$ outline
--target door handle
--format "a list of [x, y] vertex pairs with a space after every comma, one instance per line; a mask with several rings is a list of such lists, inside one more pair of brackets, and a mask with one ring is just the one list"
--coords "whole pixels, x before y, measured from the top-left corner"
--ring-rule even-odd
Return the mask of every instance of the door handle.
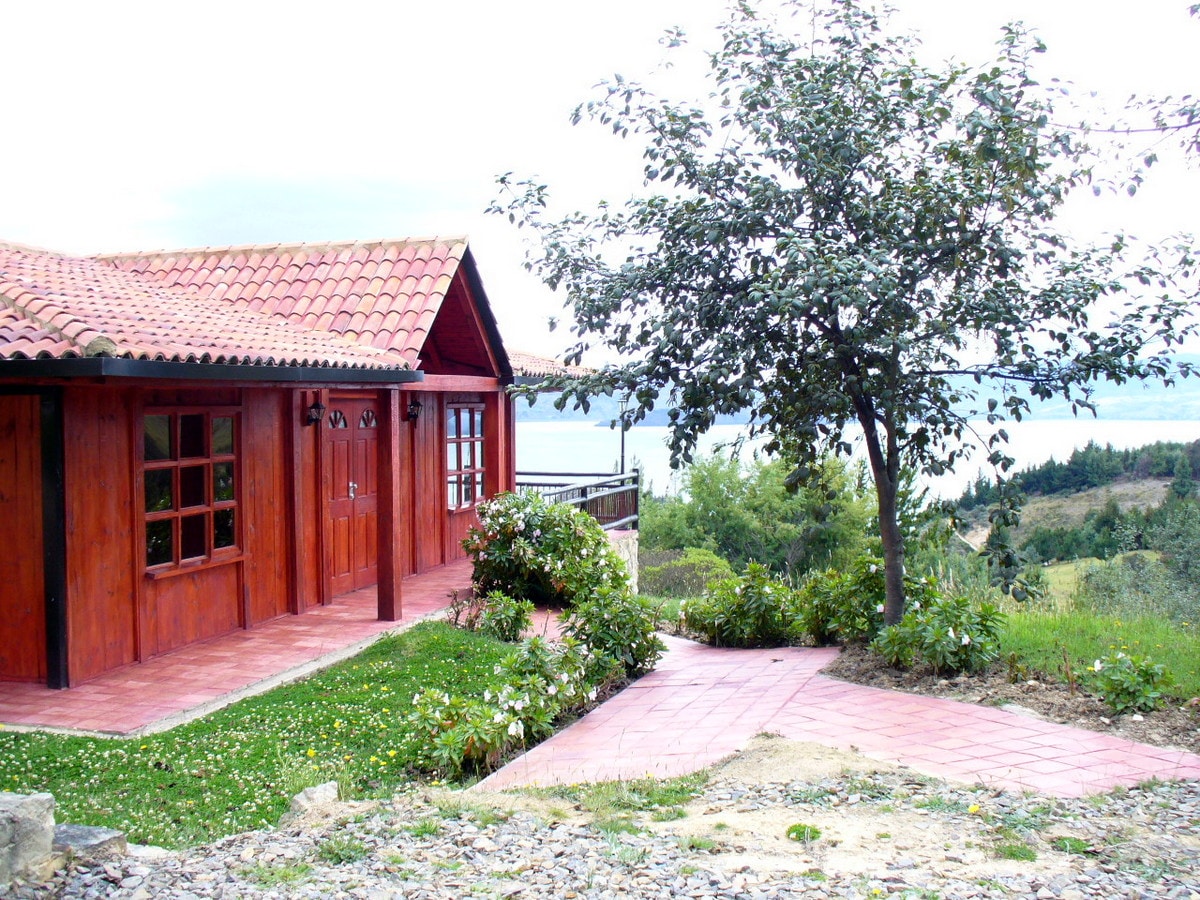
[[353, 500], [356, 499], [356, 491], [358, 486], [356, 482], [351, 481], [349, 484], [349, 499]]

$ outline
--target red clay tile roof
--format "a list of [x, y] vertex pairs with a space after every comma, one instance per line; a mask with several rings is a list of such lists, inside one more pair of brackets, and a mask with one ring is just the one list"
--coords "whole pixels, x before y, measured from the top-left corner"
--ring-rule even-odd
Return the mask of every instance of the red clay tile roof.
[[175, 361], [226, 363], [250, 365], [329, 366], [380, 369], [404, 368], [397, 355], [307, 329], [231, 302], [218, 302], [117, 268], [106, 262], [88, 258], [77, 258], [21, 246], [0, 244], [0, 359], [36, 359], [103, 356]]
[[587, 374], [594, 370], [580, 366], [569, 366], [552, 359], [518, 351], [509, 350], [508, 355], [515, 375], [533, 378], [543, 378], [551, 376], [579, 376]]
[[125, 272], [150, 277], [201, 296], [224, 300], [241, 309], [274, 313], [304, 327], [335, 333], [360, 344], [394, 352], [414, 369], [433, 323], [468, 250], [465, 236], [361, 243], [304, 244], [250, 246], [102, 256], [97, 258]]

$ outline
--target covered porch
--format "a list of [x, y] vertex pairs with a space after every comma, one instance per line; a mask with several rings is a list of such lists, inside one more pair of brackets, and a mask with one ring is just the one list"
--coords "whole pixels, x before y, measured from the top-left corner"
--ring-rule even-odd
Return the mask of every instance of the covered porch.
[[470, 589], [472, 561], [464, 559], [403, 580], [402, 616], [399, 621], [379, 621], [376, 588], [371, 586], [336, 597], [331, 604], [311, 609], [302, 615], [279, 617], [247, 630], [239, 630], [107, 673], [69, 690], [54, 690], [39, 684], [0, 682], [0, 723], [4, 726], [130, 735], [164, 730], [241, 699], [295, 679], [356, 653], [384, 632], [402, 630], [447, 608], [452, 592]]

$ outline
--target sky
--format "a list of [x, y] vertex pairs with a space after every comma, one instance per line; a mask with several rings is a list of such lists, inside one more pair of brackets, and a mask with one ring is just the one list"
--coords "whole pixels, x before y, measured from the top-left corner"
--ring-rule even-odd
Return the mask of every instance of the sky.
[[[545, 181], [568, 206], [585, 208], [603, 195], [619, 201], [639, 186], [639, 150], [616, 140], [601, 126], [570, 126], [570, 112], [613, 73], [639, 78], [660, 65], [664, 29], [679, 25], [697, 48], [710, 47], [726, 0], [608, 0], [601, 4], [554, 0], [487, 0], [308, 3], [213, 0], [203, 3], [46, 1], [7, 8], [0, 80], [5, 86], [6, 132], [0, 148], [9, 176], [0, 209], [0, 239], [74, 253], [467, 234], [507, 347], [554, 356], [570, 342], [564, 330], [549, 334], [545, 319], [561, 312], [561, 302], [523, 269], [522, 233], [484, 211], [496, 195], [495, 177], [506, 172]], [[1187, 16], [1188, 0], [1100, 0], [894, 0], [897, 26], [919, 33], [929, 60], [987, 60], [1003, 23], [1020, 19], [1033, 26], [1049, 47], [1040, 69], [1120, 102], [1131, 93], [1184, 95], [1200, 86], [1200, 20]], [[1191, 229], [1200, 206], [1200, 170], [1167, 162], [1135, 199], [1082, 199], [1069, 220], [1081, 231], [1130, 228], [1144, 235]]]

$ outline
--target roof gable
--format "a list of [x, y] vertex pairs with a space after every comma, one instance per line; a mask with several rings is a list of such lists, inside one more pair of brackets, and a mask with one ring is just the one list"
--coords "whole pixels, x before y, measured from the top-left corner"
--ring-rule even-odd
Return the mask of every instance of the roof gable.
[[332, 334], [395, 356], [397, 360], [433, 373], [511, 376], [511, 370], [465, 238], [453, 237], [356, 243], [252, 246], [104, 256], [97, 259], [122, 271], [177, 287], [199, 296], [222, 300], [236, 307], [281, 316], [299, 327]]

